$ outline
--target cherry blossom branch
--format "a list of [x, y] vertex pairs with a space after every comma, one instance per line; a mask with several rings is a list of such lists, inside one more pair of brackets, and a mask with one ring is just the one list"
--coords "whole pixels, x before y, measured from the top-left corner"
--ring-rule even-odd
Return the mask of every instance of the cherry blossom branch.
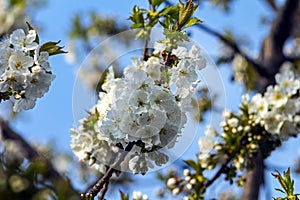
[[212, 178], [207, 182], [206, 183], [204, 186], [206, 188], [207, 188], [215, 182], [222, 174], [226, 172], [226, 169], [228, 164], [231, 160], [232, 159], [227, 159], [225, 163], [223, 164], [222, 165], [220, 168]]
[[73, 197], [78, 195], [78, 193], [73, 187], [71, 184], [69, 179], [65, 177], [63, 177], [60, 173], [55, 170], [51, 162], [46, 158], [42, 155], [34, 148], [20, 135], [13, 130], [11, 128], [8, 124], [8, 123], [4, 121], [0, 118], [0, 132], [1, 140], [12, 140], [18, 143], [22, 149], [25, 153], [24, 154], [27, 159], [33, 162], [37, 159], [38, 159], [42, 162], [44, 162], [47, 167], [45, 172], [43, 175], [43, 177], [51, 182], [56, 190], [60, 188], [55, 187], [58, 185], [61, 185], [57, 183], [63, 183], [68, 186], [68, 190], [67, 190], [65, 195], [69, 197]]
[[93, 198], [97, 196], [100, 191], [101, 191], [100, 195], [99, 195], [98, 199], [101, 200], [103, 199], [107, 191], [109, 182], [111, 177], [112, 177], [113, 173], [119, 171], [116, 169], [114, 169], [118, 166], [123, 162], [125, 158], [128, 153], [133, 147], [135, 144], [135, 142], [130, 142], [119, 157], [108, 169], [102, 178], [98, 180], [94, 186], [92, 188], [89, 193], [83, 194], [80, 197], [84, 199], [86, 197]]

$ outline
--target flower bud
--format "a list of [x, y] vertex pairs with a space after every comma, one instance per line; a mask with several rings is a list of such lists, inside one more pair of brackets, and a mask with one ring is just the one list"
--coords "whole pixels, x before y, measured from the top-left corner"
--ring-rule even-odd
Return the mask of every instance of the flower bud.
[[186, 176], [185, 179], [185, 181], [188, 181], [192, 178], [190, 176]]
[[185, 176], [189, 176], [190, 174], [190, 170], [188, 169], [184, 169], [183, 174]]
[[185, 185], [186, 189], [188, 190], [192, 190], [193, 186], [192, 188], [192, 185], [189, 183]]
[[169, 178], [167, 181], [167, 186], [170, 188], [174, 188], [177, 184], [177, 179], [175, 178]]
[[197, 183], [195, 182], [197, 182], [195, 178], [191, 179], [189, 183], [193, 185]]
[[172, 192], [173, 195], [178, 195], [181, 191], [182, 190], [178, 187], [177, 187], [173, 189]]

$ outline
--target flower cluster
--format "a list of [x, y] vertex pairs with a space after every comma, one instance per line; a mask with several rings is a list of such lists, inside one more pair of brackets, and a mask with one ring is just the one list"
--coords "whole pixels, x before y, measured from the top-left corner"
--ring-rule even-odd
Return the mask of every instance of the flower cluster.
[[[185, 161], [193, 171], [188, 170], [184, 170], [184, 177], [172, 176], [166, 181], [166, 185], [172, 191], [173, 195], [183, 194], [189, 196], [185, 199], [198, 199], [203, 195], [205, 191], [220, 175], [224, 173], [226, 179], [231, 183], [235, 182], [238, 186], [242, 186], [245, 181], [245, 176], [241, 171], [253, 167], [253, 157], [259, 155], [265, 158], [277, 147], [284, 141], [291, 137], [295, 137], [300, 131], [300, 97], [299, 99], [300, 83], [299, 76], [291, 71], [286, 71], [275, 76], [276, 82], [276, 86], [269, 86], [264, 94], [256, 94], [250, 99], [249, 95], [242, 96], [242, 101], [239, 112], [236, 114], [226, 109], [223, 113], [223, 120], [220, 124], [223, 130], [223, 134], [219, 134], [212, 126], [208, 126], [203, 137], [199, 138], [199, 153], [197, 157], [197, 161], [189, 160]], [[210, 179], [205, 176], [205, 170], [214, 169], [219, 166], [218, 172]]]
[[[37, 98], [41, 98], [49, 89], [51, 82], [55, 79], [55, 75], [52, 74], [50, 65], [48, 61], [49, 54], [45, 47], [50, 48], [49, 44], [40, 46], [38, 36], [35, 30], [30, 28], [29, 32], [26, 34], [23, 29], [18, 29], [13, 32], [10, 37], [3, 40], [0, 44], [0, 96], [5, 100], [10, 99], [13, 103], [13, 111], [16, 112], [23, 110], [33, 109]], [[54, 46], [56, 45], [52, 44], [50, 45]]]
[[[248, 104], [249, 108], [249, 113], [255, 120], [255, 124], [259, 124], [264, 127], [266, 131], [272, 134], [277, 134], [282, 141], [286, 140], [292, 136], [296, 136], [300, 131], [300, 102], [299, 95], [300, 83], [299, 76], [294, 74], [292, 71], [287, 71], [282, 74], [277, 74], [275, 77], [277, 85], [273, 86], [269, 86], [263, 97], [261, 94], [256, 94]], [[247, 105], [247, 102], [244, 103]]]
[[210, 156], [210, 154], [214, 148], [215, 148], [217, 143], [216, 138], [218, 135], [218, 133], [213, 126], [207, 126], [205, 133], [205, 137], [203, 137], [199, 138], [198, 142], [199, 148], [199, 154], [198, 156], [199, 160], [204, 161], [200, 163], [202, 168], [211, 168], [211, 166], [206, 162]]
[[[192, 191], [194, 187], [197, 182], [195, 174], [192, 174], [189, 169], [184, 169], [183, 174], [184, 177], [183, 178], [175, 177], [170, 177], [167, 181], [167, 187], [171, 190], [173, 195], [177, 195], [181, 193], [185, 193], [187, 194], [191, 192], [189, 191]], [[187, 200], [189, 199], [188, 196], [186, 196], [182, 198], [184, 199], [182, 200]]]
[[[158, 150], [163, 149], [167, 149], [173, 147], [187, 120], [186, 113], [192, 109], [191, 101], [194, 90], [198, 82], [197, 71], [205, 67], [205, 60], [201, 55], [201, 49], [193, 45], [189, 51], [182, 45], [168, 53], [165, 49], [165, 45], [157, 43], [153, 53], [146, 61], [136, 58], [132, 58], [132, 65], [124, 68], [124, 77], [115, 79], [113, 69], [111, 66], [102, 88], [105, 92], [100, 92], [98, 104], [90, 110], [90, 117], [82, 120], [80, 125], [76, 130], [72, 130], [72, 137], [71, 146], [74, 152], [81, 160], [94, 159], [96, 164], [104, 163], [109, 164], [109, 161], [104, 162], [98, 159], [94, 154], [99, 151], [103, 146], [120, 150], [125, 150], [129, 144], [134, 144], [128, 156], [128, 164], [123, 163], [124, 167], [135, 173], [145, 173], [151, 168], [155, 165], [160, 166], [168, 161], [168, 156]], [[89, 124], [89, 131], [84, 127]], [[107, 156], [102, 156], [102, 160], [107, 158]], [[95, 116], [93, 121], [91, 116]]]

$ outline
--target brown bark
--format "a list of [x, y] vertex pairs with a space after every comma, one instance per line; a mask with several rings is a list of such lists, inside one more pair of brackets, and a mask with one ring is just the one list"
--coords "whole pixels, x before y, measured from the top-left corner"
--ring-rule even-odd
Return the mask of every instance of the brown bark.
[[[279, 72], [280, 67], [285, 60], [285, 55], [284, 57], [283, 50], [284, 44], [290, 35], [291, 35], [294, 16], [297, 10], [299, 4], [299, 0], [287, 0], [272, 23], [270, 31], [268, 35], [265, 39], [262, 48], [262, 52], [261, 65], [267, 72], [270, 76], [261, 76], [258, 82], [257, 89], [260, 92], [264, 92], [267, 86], [276, 83], [274, 78], [275, 74]], [[244, 187], [242, 198], [244, 200], [258, 200], [260, 187], [263, 182], [264, 172], [264, 162], [263, 158], [259, 155], [253, 159], [254, 163], [254, 166], [253, 170], [247, 172], [246, 178], [247, 180]]]
[[257, 200], [259, 196], [259, 192], [261, 184], [264, 182], [264, 161], [261, 155], [257, 155], [259, 156], [253, 158], [254, 168], [251, 170], [247, 171], [246, 178], [247, 179], [245, 184], [243, 190], [242, 198], [240, 199], [247, 200]]

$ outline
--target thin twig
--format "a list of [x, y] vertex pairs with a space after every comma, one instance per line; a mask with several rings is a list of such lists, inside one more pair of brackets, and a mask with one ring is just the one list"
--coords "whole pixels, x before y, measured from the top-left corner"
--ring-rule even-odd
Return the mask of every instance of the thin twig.
[[226, 170], [228, 164], [231, 160], [232, 159], [227, 159], [227, 161], [223, 164], [222, 165], [215, 175], [207, 182], [206, 183], [204, 186], [206, 188], [207, 188], [215, 182], [225, 171], [225, 168]]
[[[114, 172], [118, 171], [119, 170], [115, 169], [117, 167], [123, 162], [125, 158], [128, 153], [132, 148], [135, 144], [134, 142], [130, 142], [118, 158], [108, 169], [102, 178], [97, 181], [97, 182], [92, 188], [89, 193], [81, 196], [85, 197], [83, 196], [88, 196], [93, 198], [97, 196], [100, 191], [103, 191], [101, 195], [103, 199], [108, 188], [105, 189], [106, 186], [107, 187], [110, 180]], [[105, 187], [104, 186], [106, 184], [107, 184]]]

